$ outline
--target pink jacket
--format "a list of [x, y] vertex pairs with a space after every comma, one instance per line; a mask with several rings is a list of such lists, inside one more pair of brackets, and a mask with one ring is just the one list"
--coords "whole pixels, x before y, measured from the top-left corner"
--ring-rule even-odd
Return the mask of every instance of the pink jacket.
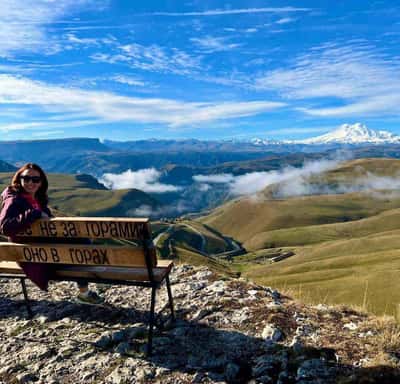
[[[33, 222], [41, 217], [43, 210], [48, 216], [52, 216], [48, 206], [42, 207], [42, 210], [33, 208], [30, 204], [21, 194], [16, 192], [8, 186], [1, 194], [2, 202], [0, 217], [0, 230], [4, 235], [8, 236], [10, 241], [18, 242], [18, 233], [28, 228]], [[49, 281], [52, 275], [52, 269], [51, 265], [38, 263], [20, 263], [21, 268], [23, 269], [25, 273], [37, 286], [43, 290], [47, 290]], [[39, 239], [35, 237], [35, 241], [39, 241]]]

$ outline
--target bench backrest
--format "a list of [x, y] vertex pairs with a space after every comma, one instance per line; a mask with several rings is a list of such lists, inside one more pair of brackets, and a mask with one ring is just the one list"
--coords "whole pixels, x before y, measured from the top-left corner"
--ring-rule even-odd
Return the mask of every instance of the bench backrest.
[[43, 219], [37, 220], [30, 228], [19, 234], [15, 243], [0, 243], [0, 261], [32, 262], [61, 264], [117, 266], [132, 267], [146, 267], [149, 274], [149, 280], [152, 280], [152, 269], [157, 265], [156, 254], [152, 241], [149, 219], [145, 218], [113, 218], [57, 217], [59, 218]]

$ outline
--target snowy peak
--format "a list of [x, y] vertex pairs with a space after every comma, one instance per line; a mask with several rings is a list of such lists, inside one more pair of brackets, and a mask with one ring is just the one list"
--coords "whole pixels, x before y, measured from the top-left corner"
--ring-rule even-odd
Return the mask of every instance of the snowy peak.
[[282, 144], [283, 142], [277, 140], [263, 139], [258, 138], [254, 138], [250, 141], [253, 145], [258, 146], [276, 145]]
[[400, 136], [395, 135], [387, 131], [375, 131], [360, 123], [353, 124], [343, 124], [337, 129], [324, 135], [304, 140], [298, 141], [295, 143], [308, 144], [328, 144], [332, 143], [349, 144], [376, 143], [376, 144], [389, 143], [400, 143]]

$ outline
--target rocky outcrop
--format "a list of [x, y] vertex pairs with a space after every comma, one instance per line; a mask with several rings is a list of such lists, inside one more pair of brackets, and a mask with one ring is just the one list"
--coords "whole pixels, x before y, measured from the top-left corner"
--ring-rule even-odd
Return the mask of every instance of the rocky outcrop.
[[[346, 308], [334, 308], [322, 305], [308, 306], [290, 299], [272, 288], [256, 285], [241, 279], [231, 279], [216, 275], [208, 269], [182, 265], [175, 268], [171, 281], [178, 321], [173, 324], [165, 323], [163, 329], [156, 332], [154, 340], [154, 356], [148, 359], [144, 354], [147, 337], [146, 321], [148, 314], [150, 290], [135, 287], [115, 286], [98, 286], [105, 296], [107, 305], [101, 306], [82, 306], [72, 301], [77, 289], [74, 283], [54, 283], [47, 294], [29, 285], [35, 316], [33, 320], [27, 320], [18, 280], [3, 280], [0, 289], [0, 383], [40, 383], [45, 384], [68, 383], [255, 383], [317, 383], [400, 382], [399, 357], [394, 340], [383, 342], [382, 333], [389, 330], [394, 338], [398, 329], [390, 320], [378, 320]], [[161, 288], [157, 300], [158, 311], [167, 303], [165, 292]]]

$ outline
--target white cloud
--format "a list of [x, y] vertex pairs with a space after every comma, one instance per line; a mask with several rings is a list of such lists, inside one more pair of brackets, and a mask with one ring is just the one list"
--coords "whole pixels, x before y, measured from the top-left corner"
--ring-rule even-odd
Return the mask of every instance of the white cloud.
[[[26, 78], [0, 74], [0, 102], [4, 108], [9, 104], [11, 109], [17, 105], [22, 106], [26, 105], [41, 112], [76, 116], [77, 122], [82, 119], [86, 121], [92, 119], [93, 123], [117, 121], [166, 124], [172, 127], [177, 127], [187, 125], [199, 125], [206, 122], [256, 115], [282, 107], [284, 104], [279, 102], [259, 101], [221, 103], [215, 102], [187, 102], [168, 99], [146, 98], [120, 96], [109, 92], [89, 91], [50, 85], [35, 81]], [[66, 127], [72, 122], [67, 122]]]
[[385, 198], [398, 198], [400, 194], [399, 192], [400, 184], [400, 175], [392, 177], [381, 176], [367, 172], [365, 176], [352, 179], [347, 182], [340, 182], [334, 186], [319, 182], [313, 182], [307, 177], [295, 178], [284, 181], [275, 193], [275, 197], [280, 198], [285, 198], [297, 196], [332, 194], [338, 194], [360, 192], [366, 193], [378, 199]]
[[199, 175], [197, 175], [193, 176], [193, 180], [199, 183], [229, 183], [234, 181], [235, 177], [231, 174], [227, 174], [223, 173], [224, 174]]
[[136, 171], [128, 170], [120, 174], [105, 173], [100, 179], [100, 182], [112, 189], [129, 189], [133, 188], [141, 190], [145, 192], [155, 193], [174, 192], [180, 190], [180, 187], [168, 184], [159, 183], [159, 179], [162, 173], [153, 168], [149, 168], [147, 169], [143, 169]]
[[364, 99], [358, 102], [354, 102], [345, 106], [325, 108], [296, 108], [300, 111], [313, 116], [328, 117], [358, 117], [361, 115], [367, 116], [384, 115], [400, 115], [399, 104], [400, 106], [400, 89], [399, 92], [388, 94], [382, 94], [378, 96], [373, 96]]
[[176, 216], [176, 215], [186, 211], [190, 211], [191, 207], [186, 205], [186, 203], [182, 201], [179, 201], [173, 205], [161, 206], [162, 207], [153, 208], [148, 205], [142, 205], [137, 208], [133, 210], [127, 213], [132, 216], [153, 217], [171, 216]]
[[245, 14], [268, 13], [278, 13], [297, 12], [301, 12], [310, 11], [310, 8], [286, 7], [267, 7], [263, 8], [258, 8], [236, 9], [226, 9], [222, 10], [220, 9], [204, 11], [186, 12], [179, 13], [177, 12], [158, 12], [150, 13], [151, 15], [170, 16], [174, 17], [187, 16], [213, 16], [230, 15]]
[[203, 50], [208, 53], [223, 51], [228, 51], [236, 48], [242, 45], [240, 44], [228, 43], [228, 38], [220, 37], [206, 36], [201, 38], [191, 38], [190, 40]]
[[276, 24], [280, 24], [281, 25], [293, 22], [297, 19], [294, 18], [286, 17], [284, 18], [282, 18], [276, 21]]
[[167, 73], [172, 73], [184, 75], [190, 74], [194, 70], [200, 69], [200, 64], [201, 58], [189, 54], [176, 48], [168, 49], [155, 44], [146, 46], [136, 43], [131, 44], [121, 45], [116, 46], [117, 53], [97, 53], [90, 56], [94, 61], [110, 63], [110, 64], [121, 63], [127, 65], [132, 68], [136, 68], [147, 71]]
[[234, 176], [231, 174], [197, 175], [192, 178], [199, 183], [225, 183], [229, 185], [230, 192], [234, 195], [252, 195], [264, 189], [270, 185], [290, 181], [291, 184], [285, 184], [288, 185], [301, 185], [303, 180], [307, 180], [310, 176], [319, 174], [334, 168], [338, 165], [339, 160], [323, 160], [319, 161], [307, 163], [302, 167], [300, 168], [287, 167], [282, 170], [265, 172], [252, 172], [238, 176]]
[[399, 115], [400, 87], [400, 64], [396, 61], [386, 57], [378, 52], [376, 48], [362, 43], [342, 47], [334, 44], [328, 44], [313, 49], [307, 54], [297, 57], [294, 62], [287, 68], [267, 72], [255, 79], [254, 88], [262, 90], [276, 90], [285, 97], [291, 99], [315, 99], [331, 97], [338, 99], [342, 102], [340, 106], [325, 108], [309, 107], [298, 109], [305, 113], [316, 116], [337, 116], [343, 117], [363, 114], [368, 115]]
[[[0, 132], [6, 132], [24, 130], [54, 129], [66, 127], [72, 128], [77, 127], [81, 127], [94, 124], [96, 121], [90, 120], [69, 121], [67, 118], [67, 121], [56, 122], [48, 121], [36, 121], [17, 123], [0, 123]], [[57, 133], [61, 131], [52, 131]], [[36, 135], [33, 132], [32, 135]]]
[[130, 76], [122, 75], [115, 75], [117, 76], [112, 76], [110, 79], [115, 81], [119, 83], [126, 84], [132, 86], [144, 87], [146, 84], [145, 82], [136, 78]]
[[91, 38], [81, 38], [77, 36], [73, 33], [67, 33], [65, 36], [66, 39], [68, 43], [76, 44], [80, 45], [89, 46], [98, 46], [100, 45], [100, 41], [99, 39]]
[[[380, 198], [399, 197], [400, 181], [400, 174], [392, 177], [381, 176], [368, 172], [363, 176], [358, 177], [351, 180], [340, 182], [334, 185], [311, 178], [336, 168], [340, 162], [349, 159], [346, 153], [338, 153], [338, 158], [331, 160], [324, 160], [305, 163], [303, 167], [299, 168], [288, 167], [278, 171], [262, 172], [253, 172], [238, 176], [234, 176], [230, 174], [198, 175], [192, 178], [197, 182], [206, 184], [199, 184], [207, 186], [205, 190], [213, 183], [223, 183], [227, 184], [232, 194], [237, 196], [250, 195], [257, 199], [261, 197], [254, 194], [263, 190], [270, 185], [278, 184], [273, 196], [276, 198], [285, 198], [298, 196], [332, 194], [338, 194], [360, 192], [371, 194], [376, 198]], [[392, 191], [388, 195], [388, 191]]]
[[56, 21], [62, 17], [73, 12], [79, 7], [96, 5], [100, 6], [106, 1], [96, 0], [59, 0], [55, 1], [47, 0], [2, 0], [0, 10], [0, 56], [7, 57], [11, 56], [20, 51], [38, 52], [47, 54], [51, 54], [59, 51], [62, 49], [56, 37], [50, 35], [47, 31], [46, 26]]
[[34, 132], [32, 135], [32, 136], [37, 137], [46, 137], [56, 135], [61, 135], [65, 134], [65, 131], [61, 130], [57, 131], [42, 131]]

